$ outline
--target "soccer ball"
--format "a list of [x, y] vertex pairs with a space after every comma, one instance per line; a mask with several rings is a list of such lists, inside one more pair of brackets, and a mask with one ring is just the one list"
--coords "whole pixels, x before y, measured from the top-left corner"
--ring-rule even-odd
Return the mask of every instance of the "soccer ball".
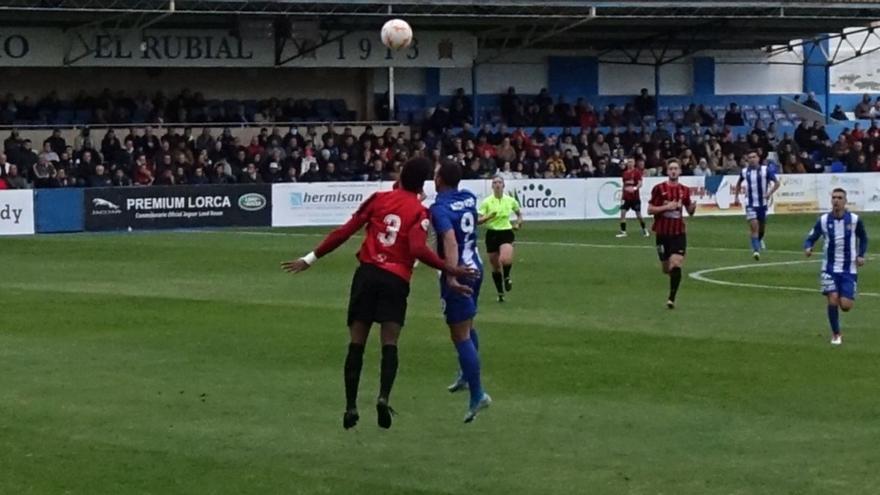
[[394, 50], [399, 50], [409, 47], [413, 39], [413, 32], [411, 27], [406, 21], [399, 19], [393, 19], [386, 22], [383, 26], [381, 32], [381, 42], [388, 48]]

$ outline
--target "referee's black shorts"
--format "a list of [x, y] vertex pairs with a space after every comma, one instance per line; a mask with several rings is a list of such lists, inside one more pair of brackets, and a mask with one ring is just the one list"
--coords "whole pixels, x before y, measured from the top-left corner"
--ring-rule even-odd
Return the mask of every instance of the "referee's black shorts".
[[641, 199], [636, 199], [634, 200], [623, 200], [621, 207], [621, 211], [626, 211], [630, 210], [641, 213]]
[[656, 247], [660, 261], [666, 261], [673, 255], [679, 255], [683, 256], [686, 254], [687, 244], [686, 234], [680, 234], [676, 235], [656, 235]]
[[487, 252], [492, 253], [496, 253], [500, 251], [500, 246], [504, 244], [513, 244], [515, 240], [514, 230], [510, 229], [505, 230], [487, 230], [486, 235], [486, 244]]
[[410, 284], [395, 274], [371, 264], [362, 263], [355, 272], [352, 282], [348, 311], [348, 323], [349, 327], [355, 320], [371, 324], [375, 322], [381, 323], [392, 322], [403, 326], [405, 321]]

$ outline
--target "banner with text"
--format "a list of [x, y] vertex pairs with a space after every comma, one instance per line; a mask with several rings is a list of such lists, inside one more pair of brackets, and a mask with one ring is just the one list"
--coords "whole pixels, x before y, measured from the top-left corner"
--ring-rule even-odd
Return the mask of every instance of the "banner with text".
[[91, 231], [142, 229], [251, 226], [271, 226], [271, 189], [269, 185], [205, 185], [201, 186], [173, 186], [142, 188], [108, 188], [86, 189], [84, 193], [85, 229]]
[[[519, 200], [526, 220], [577, 220], [618, 218], [620, 213], [622, 185], [620, 178], [591, 179], [527, 179], [506, 181], [506, 192]], [[391, 189], [392, 182], [356, 182], [345, 183], [285, 184], [273, 186], [273, 226], [334, 225], [343, 223], [372, 192]], [[849, 208], [855, 211], [880, 211], [880, 173], [856, 174], [780, 175], [780, 186], [770, 206], [770, 213], [780, 214], [799, 213], [815, 213], [830, 209], [830, 195], [833, 188], [842, 187], [848, 191]], [[744, 192], [737, 198], [735, 192], [737, 176], [692, 177], [681, 177], [681, 182], [689, 188], [699, 216], [744, 215]], [[470, 180], [461, 182], [460, 188], [467, 188], [480, 198], [491, 194], [491, 180]], [[642, 214], [647, 217], [647, 207], [653, 186], [667, 179], [660, 177], [646, 177], [641, 190]], [[425, 205], [430, 207], [436, 196], [433, 182], [425, 182]]]
[[227, 30], [146, 30], [142, 32], [107, 30], [86, 30], [65, 32], [54, 28], [8, 28], [0, 28], [0, 62], [5, 66], [31, 66], [50, 67], [73, 66], [96, 67], [273, 67], [277, 65], [288, 67], [337, 67], [354, 68], [377, 67], [470, 67], [476, 55], [476, 37], [464, 32], [419, 32], [409, 48], [397, 51], [388, 50], [381, 42], [379, 30], [347, 33], [327, 31], [318, 32], [306, 39], [285, 39], [279, 61], [275, 57], [275, 41], [271, 33], [261, 36], [235, 36]]
[[388, 190], [392, 187], [392, 182], [344, 182], [334, 183], [308, 183], [276, 184], [272, 186], [273, 203], [272, 210], [272, 226], [284, 226], [332, 225], [341, 224], [348, 220], [362, 202], [379, 190], [383, 183]]
[[35, 233], [34, 206], [33, 191], [27, 190], [4, 190], [0, 192], [0, 235], [26, 235]]

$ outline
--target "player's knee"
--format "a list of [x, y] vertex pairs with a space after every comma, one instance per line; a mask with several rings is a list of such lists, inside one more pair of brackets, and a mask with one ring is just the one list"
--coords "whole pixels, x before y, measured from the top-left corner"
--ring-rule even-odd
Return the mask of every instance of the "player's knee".
[[841, 299], [839, 305], [840, 309], [844, 312], [848, 312], [852, 309], [854, 305], [853, 301], [845, 299]]

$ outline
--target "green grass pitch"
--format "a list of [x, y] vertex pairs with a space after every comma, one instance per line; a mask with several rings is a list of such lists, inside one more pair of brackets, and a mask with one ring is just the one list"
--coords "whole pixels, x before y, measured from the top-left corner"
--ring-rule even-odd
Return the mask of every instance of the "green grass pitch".
[[[496, 304], [491, 279], [485, 281], [479, 318], [484, 384], [496, 402], [471, 425], [461, 424], [467, 397], [445, 392], [458, 364], [439, 310], [436, 274], [422, 265], [413, 281], [408, 324], [401, 341], [401, 368], [391, 402], [399, 412], [391, 431], [379, 430], [372, 405], [378, 386], [378, 343], [374, 335], [366, 355], [361, 390], [361, 423], [355, 431], [342, 431], [342, 366], [347, 340], [344, 314], [357, 239], [298, 277], [283, 275], [278, 262], [307, 253], [327, 229], [62, 235], [0, 239], [0, 494], [875, 494], [880, 486], [880, 258], [861, 270], [860, 297], [853, 312], [842, 315], [844, 346], [831, 348], [815, 262], [783, 265], [771, 263], [802, 260], [801, 243], [815, 216], [771, 217], [763, 269], [745, 268], [704, 274], [712, 280], [807, 289], [803, 291], [725, 286], [685, 277], [675, 312], [664, 309], [668, 278], [661, 276], [651, 238], [615, 239], [616, 222], [527, 223], [516, 249], [515, 287], [506, 304]], [[752, 264], [743, 218], [695, 218], [691, 220], [686, 275], [713, 268]], [[869, 235], [880, 236], [880, 216], [865, 216]]]

